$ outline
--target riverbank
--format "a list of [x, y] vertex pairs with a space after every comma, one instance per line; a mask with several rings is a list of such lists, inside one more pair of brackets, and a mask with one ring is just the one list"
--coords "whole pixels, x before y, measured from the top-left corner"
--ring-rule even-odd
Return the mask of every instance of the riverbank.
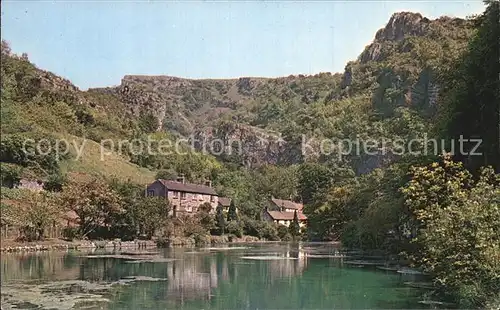
[[76, 240], [70, 241], [59, 239], [47, 239], [42, 241], [30, 242], [19, 242], [12, 240], [1, 240], [0, 252], [4, 253], [17, 252], [57, 251], [71, 250], [96, 249], [100, 248], [111, 249], [138, 249], [160, 247], [182, 246], [189, 247], [193, 247], [203, 245], [217, 244], [238, 243], [265, 242], [266, 241], [252, 236], [244, 236], [241, 238], [231, 238], [228, 236], [208, 236], [186, 237], [176, 237], [166, 240], [136, 240], [132, 241], [110, 240]]
[[32, 242], [18, 242], [11, 240], [2, 240], [1, 245], [0, 252], [30, 252], [43, 251], [66, 250], [76, 250], [96, 248], [112, 248], [116, 249], [129, 248], [146, 248], [157, 247], [156, 241], [150, 240], [120, 241], [122, 240], [80, 240], [68, 241], [60, 239], [45, 239], [47, 240]]

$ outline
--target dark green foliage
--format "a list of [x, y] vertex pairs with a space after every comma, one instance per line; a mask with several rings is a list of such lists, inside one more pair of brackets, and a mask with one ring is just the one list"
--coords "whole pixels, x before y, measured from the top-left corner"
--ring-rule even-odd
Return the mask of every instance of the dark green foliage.
[[162, 170], [158, 171], [155, 178], [157, 179], [174, 180], [176, 179], [178, 175], [177, 174], [175, 171], [176, 170], [168, 169], [166, 170]]
[[236, 207], [233, 200], [232, 199], [228, 210], [227, 218], [227, 222], [236, 221], [238, 221], [238, 215], [236, 209]]
[[486, 165], [493, 165], [496, 169], [500, 169], [500, 84], [498, 74], [500, 70], [499, 55], [500, 47], [498, 38], [500, 37], [500, 27], [498, 17], [500, 13], [498, 1], [492, 1], [483, 15], [476, 20], [478, 25], [477, 32], [469, 44], [466, 56], [455, 64], [454, 68], [444, 77], [446, 88], [444, 89], [445, 101], [443, 109], [448, 110], [444, 113], [443, 120], [446, 127], [445, 131], [448, 138], [459, 139], [461, 135], [466, 139], [482, 139], [481, 145], [475, 152], [483, 155], [468, 155], [475, 146], [475, 143], [468, 143], [464, 148], [465, 154], [457, 154], [456, 159], [463, 161], [473, 170], [477, 171], [479, 166]]
[[140, 202], [137, 211], [138, 216], [139, 228], [140, 233], [144, 235], [147, 239], [151, 239], [159, 229], [161, 229], [165, 223], [169, 220], [168, 216], [171, 208], [168, 201], [162, 197], [144, 197]]
[[300, 235], [300, 228], [298, 216], [297, 212], [295, 209], [293, 221], [290, 223], [289, 230], [290, 234], [294, 239]]
[[147, 133], [156, 132], [158, 128], [159, 124], [158, 119], [151, 113], [143, 113], [139, 118], [138, 126], [142, 132]]
[[233, 220], [233, 221], [228, 222], [227, 225], [226, 229], [228, 234], [231, 234], [239, 238], [241, 238], [243, 234], [243, 229], [241, 223]]
[[50, 175], [47, 180], [44, 184], [44, 189], [48, 191], [57, 192], [61, 192], [64, 185], [67, 180], [67, 176], [63, 174], [59, 173], [55, 173], [55, 174]]
[[482, 169], [479, 180], [475, 181], [470, 173], [459, 163], [454, 162], [445, 156], [441, 161], [425, 166], [412, 168], [412, 180], [403, 189], [405, 204], [413, 217], [416, 236], [412, 241], [416, 244], [416, 249], [410, 253], [411, 257], [427, 271], [435, 276], [434, 280], [441, 294], [446, 295], [465, 308], [481, 308], [486, 306], [489, 301], [498, 300], [500, 290], [500, 267], [497, 262], [500, 251], [500, 235], [498, 230], [500, 226], [500, 174], [495, 174], [491, 167]]
[[211, 206], [207, 203], [208, 206], [210, 206], [210, 209], [206, 207], [201, 207], [198, 209], [198, 213], [195, 215], [197, 216], [202, 227], [208, 232], [215, 232], [216, 228], [216, 224], [215, 219], [213, 215], [209, 213]]
[[222, 206], [218, 205], [216, 211], [216, 227], [220, 235], [224, 235], [226, 231], [226, 228], [227, 224], [225, 218], [225, 217]]
[[290, 234], [289, 228], [287, 226], [279, 224], [277, 227], [277, 229], [278, 237], [283, 241], [287, 241], [292, 239], [292, 237]]
[[278, 233], [277, 229], [275, 225], [271, 223], [259, 220], [252, 219], [242, 215], [241, 220], [245, 236], [246, 235], [254, 236], [259, 238], [263, 238], [270, 241], [278, 241], [279, 239]]
[[3, 135], [0, 147], [0, 161], [19, 165], [24, 167], [28, 167], [39, 173], [47, 175], [48, 174], [58, 172], [60, 160], [68, 159], [70, 156], [67, 149], [61, 144], [57, 144], [57, 139], [51, 135], [37, 134], [25, 134]]
[[121, 204], [124, 212], [118, 213], [113, 213], [116, 217], [113, 221], [114, 234], [118, 237], [130, 239], [139, 237], [150, 238], [160, 231], [169, 221], [169, 213], [171, 210], [168, 200], [161, 197], [148, 197], [144, 195], [144, 188], [140, 185], [130, 182], [122, 182], [114, 179], [111, 183], [111, 187], [121, 198]]
[[319, 197], [324, 197], [325, 193], [332, 184], [333, 172], [327, 167], [323, 165], [312, 163], [307, 163], [299, 166], [299, 179], [298, 184], [299, 190], [299, 194], [302, 199], [303, 203], [307, 204], [311, 204], [315, 202], [315, 200], [322, 199]]
[[208, 202], [206, 202], [202, 204], [198, 207], [198, 211], [201, 212], [210, 213], [212, 209], [212, 205]]
[[0, 185], [3, 187], [7, 187], [11, 188], [14, 187], [19, 184], [19, 182], [21, 178], [22, 170], [19, 166], [7, 164], [2, 162], [1, 164], [0, 162], [0, 173], [1, 181]]

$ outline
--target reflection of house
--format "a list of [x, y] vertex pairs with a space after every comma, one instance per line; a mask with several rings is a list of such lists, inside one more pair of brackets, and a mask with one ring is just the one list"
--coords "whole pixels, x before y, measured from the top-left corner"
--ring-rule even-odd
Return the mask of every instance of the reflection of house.
[[168, 282], [167, 291], [172, 298], [181, 299], [203, 298], [209, 297], [211, 286], [211, 274], [201, 272], [197, 266], [183, 266], [178, 263], [173, 263], [168, 265], [167, 270]]
[[218, 195], [212, 187], [210, 181], [207, 181], [205, 185], [186, 183], [184, 178], [180, 177], [176, 181], [159, 179], [147, 186], [146, 193], [149, 196], [165, 197], [171, 204], [174, 214], [183, 213], [193, 213], [197, 212], [198, 208], [201, 204], [208, 203], [211, 205], [213, 212], [216, 208], [218, 203]]
[[218, 261], [216, 257], [212, 257], [208, 265], [204, 256], [193, 255], [188, 257], [179, 256], [183, 258], [175, 261], [168, 264], [166, 273], [168, 280], [167, 290], [169, 298], [176, 303], [194, 299], [210, 299], [212, 289], [217, 287], [220, 281], [218, 271], [222, 273], [227, 272], [228, 266], [227, 261]]
[[303, 273], [307, 267], [308, 260], [306, 259], [305, 254], [303, 250], [301, 244], [297, 247], [293, 246], [289, 246], [284, 253], [284, 256], [288, 258], [296, 258], [294, 259], [290, 259], [278, 260], [269, 262], [269, 272], [270, 276], [274, 279], [297, 276]]
[[284, 200], [272, 198], [268, 203], [262, 215], [263, 219], [269, 221], [279, 224], [287, 226], [293, 221], [295, 212], [297, 212], [299, 223], [301, 227], [305, 226], [307, 222], [307, 218], [302, 212], [303, 208], [303, 204], [298, 203], [288, 200]]

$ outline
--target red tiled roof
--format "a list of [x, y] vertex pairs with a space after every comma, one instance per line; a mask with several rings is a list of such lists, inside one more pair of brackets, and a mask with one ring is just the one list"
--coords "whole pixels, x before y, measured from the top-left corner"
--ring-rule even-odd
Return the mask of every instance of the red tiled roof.
[[226, 197], [220, 197], [218, 198], [218, 202], [221, 206], [225, 207], [229, 207], [231, 202], [231, 199]]
[[[272, 211], [267, 211], [267, 212], [273, 220], [293, 220], [295, 212], [290, 212]], [[298, 213], [298, 219], [302, 221], [303, 220], [307, 220], [307, 217], [303, 214], [299, 212]]]
[[291, 209], [301, 211], [303, 208], [303, 204], [292, 202], [294, 201], [286, 200], [285, 200], [273, 198], [271, 200], [277, 207], [281, 208], [283, 207], [287, 209]]
[[159, 181], [169, 190], [183, 192], [196, 193], [201, 194], [212, 195], [217, 196], [217, 194], [214, 189], [214, 188], [208, 186], [189, 183], [185, 183], [169, 180], [160, 179], [157, 181]]

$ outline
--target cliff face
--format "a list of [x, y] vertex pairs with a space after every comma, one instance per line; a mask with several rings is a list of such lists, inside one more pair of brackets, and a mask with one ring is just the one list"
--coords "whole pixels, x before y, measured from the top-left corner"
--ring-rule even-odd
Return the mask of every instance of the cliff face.
[[168, 130], [183, 136], [209, 131], [222, 119], [249, 124], [258, 105], [271, 101], [278, 102], [296, 99], [306, 104], [325, 97], [333, 90], [339, 78], [328, 73], [322, 73], [314, 76], [292, 76], [273, 79], [267, 78], [245, 77], [237, 79], [204, 79], [196, 80], [167, 76], [125, 76], [118, 87], [95, 89], [89, 91], [111, 94], [116, 97], [136, 116], [151, 114], [158, 120], [158, 130]]
[[146, 76], [126, 75], [118, 87], [102, 89], [95, 89], [91, 91], [106, 92], [119, 98], [136, 117], [145, 114], [153, 115], [158, 121], [158, 131], [163, 129], [172, 131], [184, 136], [191, 134], [198, 128], [212, 119], [216, 118], [226, 109], [234, 108], [242, 99], [242, 95], [239, 91], [237, 84], [238, 80], [193, 80], [167, 76]]
[[[433, 20], [423, 17], [420, 13], [404, 12], [400, 12], [392, 15], [389, 21], [384, 28], [380, 29], [376, 34], [374, 40], [361, 54], [358, 59], [362, 63], [366, 63], [370, 61], [381, 61], [388, 57], [387, 48], [395, 43], [400, 43], [412, 37], [427, 37], [430, 39], [437, 39], [440, 35], [445, 35], [446, 29], [451, 30], [456, 27], [461, 28], [465, 28], [467, 23], [464, 19], [444, 17]], [[401, 45], [403, 48], [397, 51], [403, 53], [410, 52], [411, 46], [405, 45]]]
[[392, 15], [389, 21], [385, 27], [377, 32], [375, 36], [375, 41], [379, 42], [389, 40], [396, 41], [400, 41], [404, 38], [408, 36], [420, 36], [424, 35], [428, 26], [431, 21], [418, 13], [406, 12], [400, 12]]
[[[350, 63], [345, 67], [342, 89], [351, 88], [345, 93], [350, 95], [357, 91], [372, 87], [369, 82], [360, 80], [361, 77], [367, 79], [367, 75], [376, 76], [377, 83], [390, 81], [391, 87], [404, 89], [400, 99], [404, 101], [403, 96], [411, 97], [410, 91], [418, 81], [422, 82], [421, 76], [424, 70], [430, 70], [433, 74], [437, 71], [444, 61], [449, 62], [459, 57], [466, 44], [472, 32], [470, 21], [457, 18], [442, 17], [431, 21], [418, 13], [400, 12], [392, 15], [386, 26], [377, 32], [372, 43], [365, 48], [356, 61]], [[433, 83], [432, 74], [427, 74], [427, 78]]]
[[[195, 138], [208, 145], [212, 139], [223, 137], [227, 140], [242, 140], [246, 144], [244, 159], [250, 162], [261, 162], [278, 163], [284, 161], [300, 161], [302, 157], [297, 147], [278, 145], [275, 133], [283, 131], [288, 125], [285, 119], [291, 119], [299, 124], [300, 115], [295, 114], [313, 103], [323, 102], [329, 104], [348, 98], [371, 94], [373, 109], [388, 118], [397, 106], [410, 106], [416, 109], [429, 110], [437, 101], [439, 87], [435, 80], [436, 69], [448, 58], [458, 57], [471, 34], [467, 21], [443, 17], [435, 20], [430, 20], [417, 13], [401, 12], [393, 14], [386, 26], [377, 32], [372, 43], [366, 47], [357, 60], [349, 63], [343, 74], [322, 73], [312, 76], [299, 75], [273, 79], [244, 77], [237, 79], [210, 79], [196, 80], [167, 76], [146, 76], [126, 75], [117, 87], [90, 90], [94, 92], [106, 93], [118, 99], [133, 117], [149, 115], [157, 120], [157, 131], [165, 130], [181, 136]], [[307, 122], [299, 126], [308, 127]]]
[[393, 14], [386, 26], [378, 31], [375, 36], [373, 43], [368, 46], [359, 57], [360, 63], [365, 63], [371, 61], [379, 61], [383, 55], [382, 52], [384, 42], [391, 41], [398, 42], [410, 36], [422, 36], [427, 32], [430, 21], [417, 13], [403, 12], [399, 13]]
[[[414, 48], [411, 38], [425, 37], [435, 41], [446, 32], [440, 29], [454, 31], [454, 27], [463, 27], [462, 20], [443, 18], [431, 21], [418, 13], [403, 12], [393, 14], [386, 26], [376, 33], [373, 43], [366, 47], [357, 60], [348, 65], [342, 77], [329, 75], [317, 76], [293, 76], [276, 79], [255, 78], [243, 77], [238, 79], [212, 80], [194, 80], [168, 76], [144, 76], [128, 75], [124, 77], [118, 87], [92, 90], [111, 94], [119, 98], [134, 115], [151, 114], [158, 120], [157, 130], [169, 130], [184, 136], [206, 130], [214, 125], [214, 121], [221, 118], [228, 118], [240, 122], [245, 122], [242, 113], [251, 113], [253, 103], [276, 99], [287, 101], [297, 99], [306, 104], [320, 100], [336, 100], [351, 96], [371, 87], [367, 79], [370, 75], [394, 88], [401, 84], [409, 91], [417, 80], [404, 83], [407, 77], [396, 72], [385, 73], [383, 78], [379, 78], [380, 72], [367, 72], [363, 66], [372, 63], [382, 63], [405, 54], [412, 54]], [[412, 94], [406, 93], [401, 96], [400, 102], [410, 99]], [[299, 83], [304, 85], [302, 89], [295, 87]], [[322, 83], [323, 87], [317, 87], [318, 83]]]
[[[300, 134], [341, 138], [355, 133], [353, 129], [368, 128], [370, 124], [355, 123], [359, 113], [373, 113], [386, 118], [392, 117], [397, 107], [409, 107], [419, 111], [427, 111], [436, 103], [439, 93], [439, 87], [435, 80], [436, 72], [443, 63], [450, 62], [459, 57], [471, 34], [467, 21], [449, 18], [430, 20], [416, 13], [402, 12], [393, 15], [385, 27], [377, 32], [372, 43], [361, 53], [358, 59], [347, 64], [344, 74], [321, 73], [307, 76], [303, 75], [274, 78], [242, 77], [238, 79], [187, 79], [169, 76], [149, 76], [125, 75], [119, 86], [93, 89], [82, 92], [69, 81], [46, 71], [37, 69], [20, 84], [29, 86], [24, 93], [40, 91], [52, 101], [62, 101], [68, 104], [76, 116], [76, 125], [68, 125], [69, 131], [74, 134], [82, 133], [96, 141], [110, 137], [119, 137], [137, 132], [139, 127], [141, 132], [158, 131], [167, 131], [175, 135], [200, 140], [197, 147], [201, 149], [215, 139], [242, 141], [244, 145], [241, 160], [251, 163], [295, 163], [307, 156], [300, 148]], [[351, 107], [350, 99], [364, 102], [358, 107]], [[325, 130], [330, 124], [336, 122], [342, 123]], [[372, 101], [369, 112], [366, 106], [367, 101]], [[333, 111], [336, 106], [343, 106], [342, 110]]]

